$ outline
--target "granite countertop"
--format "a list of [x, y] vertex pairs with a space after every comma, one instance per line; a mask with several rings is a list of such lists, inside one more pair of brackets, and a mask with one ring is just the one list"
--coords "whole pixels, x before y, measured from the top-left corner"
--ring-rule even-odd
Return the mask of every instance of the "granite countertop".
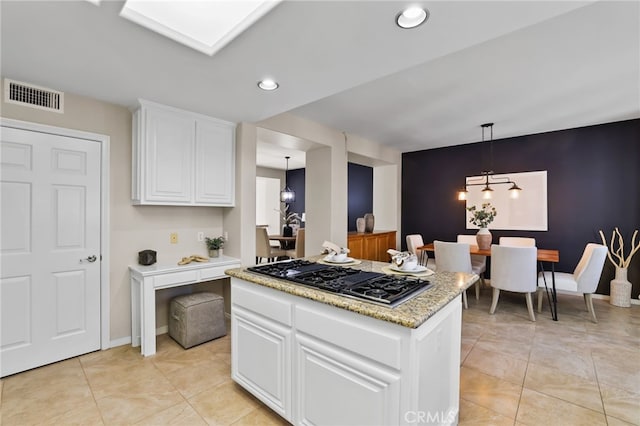
[[[323, 303], [410, 328], [417, 328], [463, 291], [475, 283], [480, 278], [475, 274], [444, 272], [439, 272], [424, 278], [436, 285], [394, 308], [373, 304], [317, 289], [307, 287], [287, 281], [251, 272], [244, 268], [236, 268], [224, 271], [227, 275], [260, 285]], [[348, 267], [367, 271], [382, 272], [383, 267], [388, 266], [387, 263], [364, 260], [359, 264]], [[319, 261], [323, 256], [306, 257], [306, 260]]]

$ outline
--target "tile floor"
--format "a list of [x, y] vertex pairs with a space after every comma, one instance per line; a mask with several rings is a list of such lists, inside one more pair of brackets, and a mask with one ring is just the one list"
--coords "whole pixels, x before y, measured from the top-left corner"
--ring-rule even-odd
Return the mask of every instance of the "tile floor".
[[[560, 295], [560, 322], [552, 322], [548, 310], [538, 315], [536, 324], [529, 321], [523, 296], [502, 292], [496, 315], [489, 315], [490, 289], [484, 288], [479, 302], [470, 296], [468, 309], [463, 312], [460, 418], [460, 425], [640, 425], [640, 306], [615, 308], [602, 299], [594, 301], [599, 324], [590, 323], [581, 298]], [[126, 346], [89, 354], [5, 378], [0, 381], [0, 425], [157, 425], [277, 425], [286, 423], [230, 380], [230, 336], [185, 351], [167, 336], [158, 336], [158, 354], [144, 359], [136, 349]]]

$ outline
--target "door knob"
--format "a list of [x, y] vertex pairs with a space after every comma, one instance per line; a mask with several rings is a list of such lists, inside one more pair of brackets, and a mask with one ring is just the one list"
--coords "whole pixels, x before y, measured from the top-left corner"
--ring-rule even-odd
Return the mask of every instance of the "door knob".
[[95, 262], [97, 259], [98, 258], [94, 255], [92, 255], [84, 259], [79, 260], [82, 262], [87, 261], [91, 263]]

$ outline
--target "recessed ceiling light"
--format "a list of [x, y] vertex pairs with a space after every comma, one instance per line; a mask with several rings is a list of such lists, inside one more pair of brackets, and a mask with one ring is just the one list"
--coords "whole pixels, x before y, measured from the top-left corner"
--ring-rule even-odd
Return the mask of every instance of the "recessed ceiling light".
[[258, 87], [266, 91], [272, 91], [278, 88], [279, 84], [273, 80], [271, 79], [265, 79], [258, 82]]
[[396, 17], [396, 24], [402, 28], [407, 29], [414, 28], [420, 25], [428, 19], [429, 15], [428, 10], [415, 6], [406, 9], [400, 13]]

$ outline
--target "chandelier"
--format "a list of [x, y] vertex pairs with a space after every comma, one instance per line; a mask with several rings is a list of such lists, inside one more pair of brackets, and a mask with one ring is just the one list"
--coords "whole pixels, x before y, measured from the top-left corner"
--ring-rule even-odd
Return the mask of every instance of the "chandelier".
[[288, 203], [294, 202], [295, 200], [295, 192], [290, 188], [289, 187], [287, 182], [288, 182], [287, 176], [288, 172], [288, 162], [290, 158], [291, 157], [287, 156], [285, 157], [286, 161], [285, 182], [285, 187], [281, 190], [280, 194], [280, 198], [281, 202]]
[[[458, 200], [466, 200], [468, 193], [468, 187], [473, 186], [485, 186], [482, 190], [482, 198], [486, 200], [491, 199], [493, 190], [490, 185], [509, 184], [512, 186], [508, 190], [511, 198], [518, 198], [519, 194], [522, 189], [513, 181], [509, 177], [503, 176], [495, 176], [495, 172], [491, 170], [481, 172], [481, 177], [467, 179], [464, 188], [458, 192]], [[494, 123], [485, 123], [481, 125], [482, 129], [482, 143], [484, 141], [485, 128], [490, 127], [490, 148], [491, 166], [493, 162], [493, 127]]]

